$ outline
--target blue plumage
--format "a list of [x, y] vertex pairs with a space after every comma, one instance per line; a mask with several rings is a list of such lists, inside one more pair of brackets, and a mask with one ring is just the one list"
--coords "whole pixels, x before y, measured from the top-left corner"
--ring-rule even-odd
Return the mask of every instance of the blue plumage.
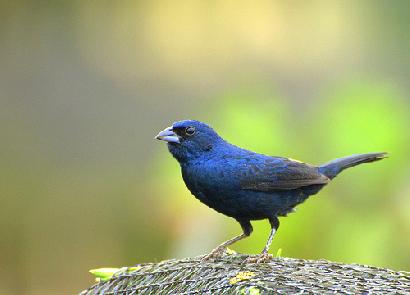
[[183, 178], [186, 185], [193, 195], [203, 203], [219, 212], [236, 219], [241, 225], [244, 233], [222, 244], [209, 254], [207, 258], [215, 257], [221, 255], [227, 246], [249, 235], [253, 231], [249, 220], [268, 219], [272, 226], [271, 234], [259, 260], [263, 260], [268, 257], [267, 253], [274, 234], [279, 226], [278, 216], [286, 216], [297, 205], [316, 193], [333, 178], [344, 169], [363, 163], [376, 161], [385, 157], [386, 153], [376, 153], [356, 155], [335, 160], [319, 167], [282, 157], [272, 157], [260, 154], [237, 147], [225, 141], [210, 127], [202, 122], [192, 120], [178, 121], [158, 134], [156, 138], [168, 142], [168, 149], [180, 164]]

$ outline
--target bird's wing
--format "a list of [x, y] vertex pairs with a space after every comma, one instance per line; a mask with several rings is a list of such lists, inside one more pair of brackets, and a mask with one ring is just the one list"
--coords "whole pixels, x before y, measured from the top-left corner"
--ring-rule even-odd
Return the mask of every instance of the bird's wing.
[[317, 167], [312, 166], [295, 160], [284, 158], [269, 158], [262, 161], [257, 161], [253, 163], [248, 163], [246, 168], [240, 179], [241, 187], [243, 189], [268, 192], [278, 190], [289, 190], [311, 185], [320, 184], [325, 184], [329, 182], [329, 178], [319, 172]]

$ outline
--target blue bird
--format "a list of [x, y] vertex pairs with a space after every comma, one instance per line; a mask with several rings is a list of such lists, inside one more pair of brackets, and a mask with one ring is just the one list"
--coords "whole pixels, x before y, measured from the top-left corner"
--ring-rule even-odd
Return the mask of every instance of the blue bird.
[[268, 252], [274, 236], [279, 227], [279, 216], [285, 216], [294, 210], [295, 206], [305, 201], [308, 197], [317, 193], [344, 169], [364, 163], [374, 162], [386, 157], [387, 153], [370, 153], [353, 155], [333, 160], [318, 167], [297, 161], [289, 158], [268, 156], [240, 148], [227, 142], [222, 138], [207, 124], [193, 120], [183, 120], [175, 123], [158, 134], [155, 138], [167, 142], [169, 151], [180, 164], [183, 179], [187, 187], [194, 196], [203, 203], [217, 211], [235, 219], [240, 223], [243, 233], [221, 244], [205, 257], [205, 259], [217, 258], [224, 254], [228, 246], [249, 236], [253, 230], [250, 220], [268, 219], [271, 226], [271, 232], [264, 248], [259, 256], [248, 261], [250, 262], [261, 262], [269, 260], [271, 256]]

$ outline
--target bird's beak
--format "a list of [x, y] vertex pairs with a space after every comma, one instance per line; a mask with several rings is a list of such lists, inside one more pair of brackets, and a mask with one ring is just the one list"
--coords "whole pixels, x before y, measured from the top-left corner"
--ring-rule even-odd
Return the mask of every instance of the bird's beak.
[[181, 143], [177, 134], [173, 132], [172, 127], [167, 127], [167, 128], [160, 132], [158, 134], [155, 138], [156, 139], [168, 142], [175, 143]]

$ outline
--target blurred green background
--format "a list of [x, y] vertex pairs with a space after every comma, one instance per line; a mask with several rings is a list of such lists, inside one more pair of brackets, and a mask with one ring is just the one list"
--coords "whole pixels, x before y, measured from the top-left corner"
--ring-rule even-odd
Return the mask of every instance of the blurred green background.
[[[235, 144], [266, 154], [287, 156], [316, 164], [353, 153], [389, 151], [391, 158], [374, 164], [360, 166], [342, 173], [331, 185], [299, 207], [297, 213], [281, 219], [281, 227], [272, 245], [272, 254], [282, 247], [284, 256], [354, 262], [405, 270], [410, 270], [410, 86], [410, 1], [321, 1], [3, 1], [0, 5], [0, 237], [0, 294], [73, 294], [90, 285], [94, 280], [87, 272], [90, 268], [127, 265], [204, 253], [241, 231], [235, 221], [211, 210], [192, 197], [182, 182], [178, 165], [168, 153], [165, 145], [152, 139], [156, 133], [177, 120], [191, 118], [208, 122], [225, 138]], [[259, 252], [265, 243], [269, 229], [267, 221], [254, 222], [255, 231], [251, 237], [232, 248], [249, 254]]]

